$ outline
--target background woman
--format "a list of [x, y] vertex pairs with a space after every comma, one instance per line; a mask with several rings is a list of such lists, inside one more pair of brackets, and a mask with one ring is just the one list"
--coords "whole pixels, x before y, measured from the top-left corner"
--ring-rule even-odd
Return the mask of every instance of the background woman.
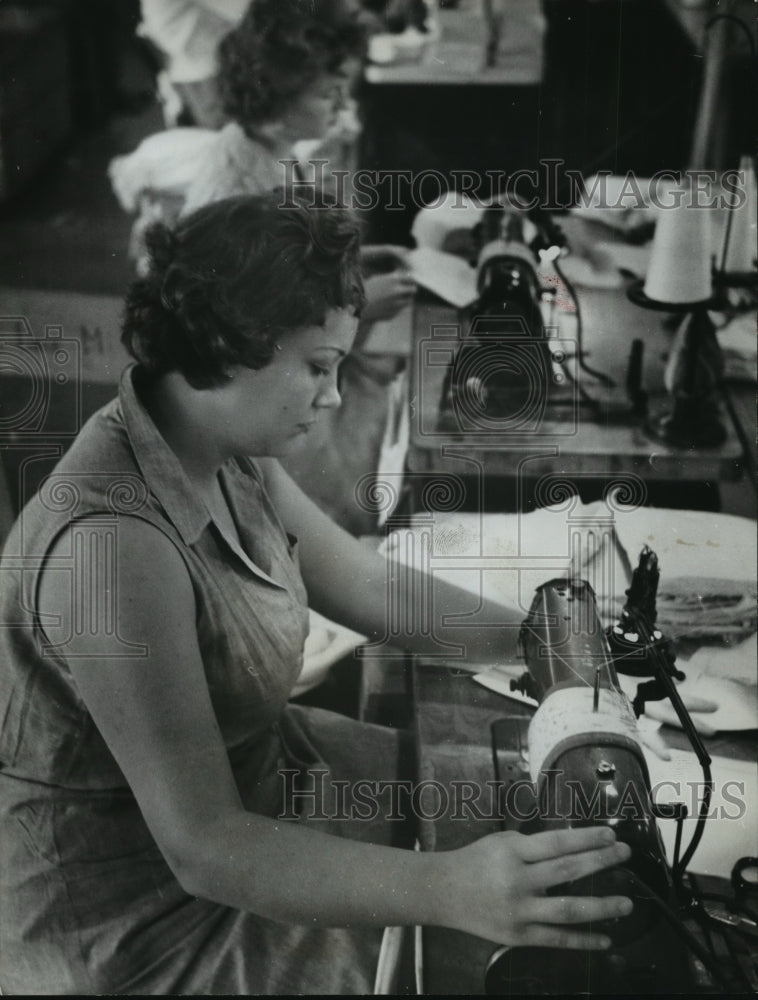
[[[155, 218], [172, 224], [177, 218], [214, 201], [234, 195], [264, 193], [282, 185], [293, 172], [280, 162], [297, 159], [301, 140], [312, 139], [307, 156], [327, 161], [322, 173], [327, 193], [334, 169], [347, 172], [347, 192], [355, 161], [355, 147], [360, 126], [350, 94], [360, 73], [365, 46], [365, 33], [360, 5], [347, 0], [256, 0], [248, 9], [240, 24], [221, 41], [218, 52], [219, 88], [228, 122], [217, 133], [199, 129], [174, 129], [149, 138], [130, 156], [118, 158], [110, 168], [114, 186], [126, 208], [141, 203], [141, 216], [135, 227], [135, 251], [145, 267], [142, 233]], [[378, 356], [363, 349], [373, 323], [394, 318], [413, 298], [416, 286], [404, 264], [405, 251], [401, 247], [365, 246], [361, 251], [366, 301], [356, 346], [341, 375], [345, 407], [314, 430], [310, 453], [288, 462], [288, 470], [299, 484], [334, 520], [358, 536], [376, 530], [376, 516], [362, 508], [354, 496], [357, 482], [376, 471], [387, 417], [390, 386], [402, 365], [396, 355]], [[302, 180], [312, 180], [312, 169], [301, 167]]]

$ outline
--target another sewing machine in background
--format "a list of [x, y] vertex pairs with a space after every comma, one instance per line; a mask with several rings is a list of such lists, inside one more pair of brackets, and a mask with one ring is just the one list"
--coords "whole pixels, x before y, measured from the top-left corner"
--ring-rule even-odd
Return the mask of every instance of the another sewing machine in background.
[[[568, 249], [566, 237], [549, 213], [537, 207], [523, 211], [495, 203], [484, 210], [480, 221], [471, 231], [472, 264], [476, 267], [477, 299], [463, 315], [459, 338], [445, 381], [440, 410], [439, 429], [464, 435], [482, 432], [508, 435], [538, 433], [553, 425], [576, 428], [580, 412], [582, 421], [641, 425], [647, 413], [647, 395], [642, 387], [644, 342], [637, 337], [630, 342], [625, 387], [618, 391], [612, 377], [588, 366], [582, 339], [581, 309], [574, 286], [559, 262]], [[570, 296], [570, 323], [562, 322], [555, 301], [561, 297], [564, 314]], [[587, 387], [587, 382], [603, 388], [596, 398]]]

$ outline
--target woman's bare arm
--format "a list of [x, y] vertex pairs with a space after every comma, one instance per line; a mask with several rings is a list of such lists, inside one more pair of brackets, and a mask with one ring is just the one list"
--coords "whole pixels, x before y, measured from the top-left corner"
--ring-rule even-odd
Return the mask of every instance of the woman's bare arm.
[[[518, 632], [524, 616], [522, 611], [485, 599], [478, 601], [477, 596], [440, 579], [431, 580], [420, 571], [398, 564], [375, 552], [338, 526], [311, 501], [274, 460], [259, 462], [265, 472], [267, 488], [286, 528], [300, 539], [301, 566], [312, 608], [378, 642], [394, 633], [402, 636], [402, 645], [414, 652], [439, 652], [439, 640], [462, 647], [466, 658], [476, 662], [513, 657], [516, 651]], [[476, 627], [445, 624], [447, 617], [476, 612], [478, 621], [486, 620], [489, 624]]]
[[[544, 897], [544, 887], [589, 873], [622, 860], [627, 850], [606, 830], [586, 830], [524, 837], [517, 834], [494, 834], [456, 852], [425, 854], [358, 843], [247, 812], [242, 805], [213, 712], [195, 632], [195, 595], [179, 551], [156, 528], [132, 518], [119, 521], [115, 580], [118, 639], [143, 645], [143, 656], [123, 656], [123, 647], [97, 624], [107, 605], [109, 583], [86, 575], [73, 590], [68, 573], [47, 569], [40, 582], [39, 611], [60, 624], [47, 630], [52, 642], [67, 637], [67, 662], [79, 692], [130, 785], [159, 847], [186, 892], [285, 922], [330, 925], [394, 925], [432, 923], [469, 931], [499, 943], [550, 943], [565, 947], [598, 947], [600, 936], [556, 926], [621, 914], [629, 904], [619, 899], [562, 900]], [[94, 517], [80, 525], [94, 542], [103, 529]], [[55, 551], [67, 555], [69, 538], [64, 534]], [[73, 614], [91, 627], [74, 630]]]

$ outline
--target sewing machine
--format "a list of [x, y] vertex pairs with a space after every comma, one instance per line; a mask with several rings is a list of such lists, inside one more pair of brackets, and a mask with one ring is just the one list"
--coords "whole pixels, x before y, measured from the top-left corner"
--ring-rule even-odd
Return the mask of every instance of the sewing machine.
[[[564, 234], [548, 212], [538, 208], [523, 211], [497, 204], [486, 209], [471, 234], [472, 259], [477, 275], [477, 300], [462, 318], [442, 391], [438, 429], [462, 436], [540, 434], [548, 427], [563, 427], [564, 434], [576, 429], [581, 417], [583, 422], [642, 426], [647, 414], [647, 394], [642, 386], [644, 343], [638, 336], [629, 340], [626, 377], [619, 388], [612, 377], [588, 366], [576, 290], [559, 263], [569, 244]], [[570, 337], [556, 310], [556, 297], [571, 295], [574, 305]], [[602, 389], [594, 395], [587, 385]]]
[[[613, 943], [610, 951], [597, 954], [529, 948], [501, 949], [490, 959], [485, 976], [485, 992], [500, 994], [553, 994], [568, 993], [639, 994], [707, 991], [708, 984], [730, 991], [731, 979], [684, 922], [693, 912], [693, 898], [683, 876], [703, 831], [700, 821], [689, 846], [668, 865], [658, 823], [683, 822], [682, 808], [656, 806], [636, 721], [647, 699], [671, 694], [704, 767], [704, 781], [710, 782], [709, 759], [671, 680], [685, 676], [676, 669], [669, 643], [655, 625], [656, 556], [647, 549], [641, 555], [620, 621], [606, 636], [599, 621], [593, 591], [586, 581], [566, 578], [552, 580], [538, 589], [520, 636], [527, 672], [511, 685], [531, 695], [540, 704], [528, 728], [528, 761], [536, 798], [535, 818], [520, 825], [521, 832], [607, 824], [633, 849], [629, 863], [556, 890], [562, 894], [628, 895], [635, 902], [632, 916], [609, 922], [605, 929]], [[631, 705], [619, 684], [616, 667], [643, 680]], [[706, 794], [702, 813], [707, 816], [710, 797]]]
[[[576, 825], [609, 824], [633, 849], [628, 863], [594, 877], [590, 885], [578, 883], [555, 890], [563, 894], [624, 894], [635, 900], [633, 915], [591, 929], [607, 932], [613, 943], [608, 953], [518, 948], [493, 949], [484, 942], [439, 929], [426, 929], [420, 950], [427, 993], [441, 984], [450, 992], [507, 995], [733, 993], [758, 990], [755, 962], [758, 948], [755, 878], [758, 864], [747, 845], [744, 856], [730, 858], [731, 884], [691, 875], [687, 869], [697, 850], [709, 810], [710, 757], [677, 696], [672, 680], [680, 675], [667, 639], [655, 625], [657, 563], [654, 553], [643, 549], [620, 617], [612, 628], [602, 629], [592, 589], [585, 580], [561, 576], [540, 586], [521, 629], [520, 644], [526, 669], [510, 686], [539, 704], [536, 711], [526, 703], [509, 702], [472, 683], [470, 674], [424, 663], [414, 671], [414, 699], [420, 778], [453, 789], [461, 777], [475, 786], [497, 788], [497, 809], [477, 798], [471, 811], [476, 821], [455, 824], [437, 816], [422, 817], [420, 839], [424, 849], [448, 850], [499, 827], [527, 833]], [[646, 703], [671, 692], [683, 723], [682, 744], [693, 743], [706, 784], [693, 834], [682, 838], [682, 824], [688, 808], [680, 802], [662, 803], [651, 793], [651, 781], [636, 717]], [[638, 697], [626, 698], [619, 682], [619, 670], [635, 678]], [[666, 825], [678, 829], [673, 854], [664, 849], [661, 833]], [[754, 760], [754, 742], [735, 742], [736, 752]], [[491, 748], [482, 746], [486, 732], [491, 732]]]

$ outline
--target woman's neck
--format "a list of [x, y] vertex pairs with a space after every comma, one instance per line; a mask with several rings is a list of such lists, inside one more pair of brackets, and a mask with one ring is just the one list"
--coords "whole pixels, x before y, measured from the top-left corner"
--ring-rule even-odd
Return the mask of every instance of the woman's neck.
[[198, 390], [193, 390], [179, 373], [170, 372], [144, 388], [140, 395], [141, 400], [150, 417], [163, 438], [176, 456], [189, 480], [202, 496], [207, 496], [215, 490], [217, 473], [227, 457], [221, 443], [207, 430], [210, 422], [205, 419], [205, 408], [201, 405]]
[[286, 158], [292, 155], [293, 147], [302, 137], [293, 133], [285, 119], [277, 122], [262, 123], [248, 132], [251, 138], [260, 142], [270, 149], [273, 155], [280, 158]]

